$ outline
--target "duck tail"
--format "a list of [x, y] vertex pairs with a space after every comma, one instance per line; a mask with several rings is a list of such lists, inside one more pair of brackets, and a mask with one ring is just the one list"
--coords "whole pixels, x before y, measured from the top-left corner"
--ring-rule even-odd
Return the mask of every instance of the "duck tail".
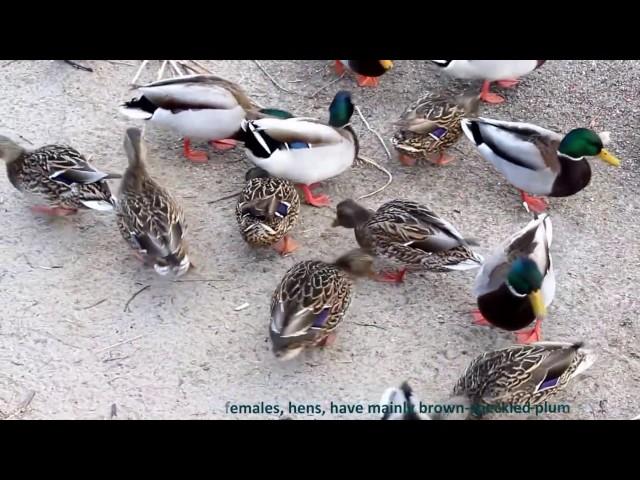
[[141, 97], [122, 104], [120, 111], [123, 115], [133, 119], [138, 119], [147, 120], [151, 118], [157, 109], [158, 107], [150, 101], [144, 96]]

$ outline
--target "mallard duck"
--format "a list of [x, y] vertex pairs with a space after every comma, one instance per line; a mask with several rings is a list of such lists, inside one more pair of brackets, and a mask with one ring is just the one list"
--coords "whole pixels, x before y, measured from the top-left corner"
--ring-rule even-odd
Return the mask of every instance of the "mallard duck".
[[546, 309], [554, 299], [556, 284], [550, 251], [552, 240], [552, 226], [551, 219], [546, 213], [531, 221], [522, 229], [497, 248], [485, 261], [477, 275], [474, 291], [479, 309], [474, 315], [476, 324], [491, 325], [511, 331], [518, 330], [525, 327], [535, 320], [534, 328], [517, 334], [518, 342], [535, 342], [541, 340], [541, 323], [546, 313]]
[[400, 128], [390, 140], [399, 153], [399, 160], [406, 165], [414, 165], [419, 158], [427, 159], [438, 165], [445, 165], [454, 159], [445, 154], [446, 149], [455, 144], [462, 135], [461, 120], [464, 116], [473, 115], [477, 112], [479, 104], [479, 96], [469, 94], [454, 96], [438, 93], [429, 93], [407, 107], [397, 124]]
[[124, 146], [128, 157], [129, 165], [124, 175], [120, 190], [117, 213], [117, 223], [122, 236], [145, 264], [151, 265], [160, 276], [171, 274], [177, 278], [187, 272], [191, 266], [184, 237], [186, 233], [186, 226], [183, 210], [170, 193], [149, 176], [145, 166], [147, 154], [140, 129], [130, 127], [126, 132]]
[[370, 256], [360, 250], [352, 250], [332, 263], [311, 260], [298, 263], [287, 271], [274, 292], [271, 303], [271, 318], [269, 331], [275, 356], [282, 360], [293, 359], [307, 347], [318, 346], [327, 346], [333, 343], [335, 336], [334, 331], [341, 322], [351, 302], [353, 285], [351, 277], [355, 277], [371, 275], [373, 260]]
[[546, 60], [430, 60], [448, 74], [456, 78], [468, 80], [483, 80], [483, 84], [480, 97], [484, 102], [495, 104], [501, 103], [505, 101], [503, 97], [489, 91], [491, 82], [496, 81], [502, 88], [513, 88], [519, 83], [518, 78], [530, 73], [544, 64]]
[[[582, 342], [573, 343], [565, 342], [538, 342], [524, 345], [520, 344], [485, 353], [475, 358], [468, 366], [455, 385], [451, 394], [441, 401], [426, 405], [427, 413], [420, 414], [419, 403], [413, 396], [411, 389], [406, 382], [399, 389], [394, 388], [386, 390], [380, 403], [383, 419], [402, 420], [479, 419], [490, 413], [529, 413], [537, 415], [546, 411], [540, 404], [545, 403], [567, 387], [570, 381], [590, 368], [597, 358], [595, 354], [584, 348]], [[528, 404], [530, 411], [523, 410]]]
[[184, 136], [184, 154], [191, 161], [200, 163], [208, 161], [205, 152], [190, 150], [190, 139], [208, 141], [219, 150], [225, 150], [234, 147], [236, 142], [232, 138], [238, 131], [241, 123], [249, 112], [257, 111], [257, 107], [237, 84], [213, 75], [188, 75], [169, 79], [161, 80], [137, 88], [143, 95], [126, 103], [120, 109], [123, 114], [131, 118], [146, 120], [161, 127], [170, 129]]
[[330, 198], [325, 195], [314, 196], [312, 189], [320, 182], [336, 176], [350, 168], [358, 153], [358, 141], [355, 133], [349, 124], [354, 108], [349, 91], [340, 91], [335, 96], [329, 108], [330, 114], [329, 125], [309, 119], [295, 118], [266, 118], [255, 120], [244, 120], [241, 125], [247, 156], [257, 166], [269, 172], [273, 176], [287, 179], [299, 184], [305, 196], [306, 203], [318, 207], [330, 206]]
[[420, 413], [419, 402], [415, 396], [412, 389], [406, 381], [398, 388], [389, 388], [384, 392], [380, 401], [380, 407], [382, 414], [381, 420], [422, 420]]
[[116, 201], [112, 195], [106, 180], [120, 178], [122, 175], [103, 172], [90, 165], [85, 157], [74, 148], [64, 145], [48, 145], [32, 150], [27, 150], [6, 136], [0, 136], [0, 158], [5, 161], [9, 180], [16, 189], [39, 200], [45, 200], [48, 205], [40, 205], [31, 207], [34, 212], [55, 216], [66, 216], [76, 213], [78, 209], [87, 208], [102, 211], [113, 211]]
[[357, 79], [359, 86], [365, 86], [376, 87], [379, 83], [378, 78], [388, 71], [393, 67], [393, 62], [390, 60], [335, 60], [335, 66], [336, 72], [340, 75], [344, 74], [345, 68], [357, 75]]
[[565, 342], [539, 342], [525, 345], [515, 345], [482, 354], [471, 362], [453, 389], [453, 398], [461, 399], [470, 409], [472, 415], [479, 417], [491, 410], [486, 406], [515, 405], [523, 405], [528, 404], [534, 406], [546, 402], [565, 388], [572, 379], [586, 371], [596, 361], [596, 355], [584, 348], [582, 342], [573, 343]]
[[[436, 271], [463, 270], [479, 268], [483, 258], [469, 248], [470, 243], [448, 222], [438, 216], [426, 207], [415, 202], [403, 200], [395, 200], [385, 203], [376, 211], [368, 210], [350, 198], [339, 203], [337, 207], [337, 216], [333, 224], [334, 227], [340, 226], [354, 229], [357, 242], [366, 251], [377, 256], [382, 256], [409, 266]], [[388, 272], [378, 277], [380, 281], [402, 282], [406, 271], [406, 266], [397, 272]]]
[[292, 252], [297, 248], [296, 243], [286, 234], [297, 224], [300, 208], [300, 200], [294, 185], [287, 180], [268, 176], [268, 172], [258, 167], [254, 167], [246, 173], [245, 179], [247, 183], [239, 198], [236, 208], [236, 215], [242, 236], [246, 242], [253, 246], [272, 246], [283, 255]]
[[473, 119], [464, 118], [461, 123], [465, 134], [476, 146], [483, 157], [490, 162], [513, 185], [520, 190], [522, 200], [527, 208], [539, 214], [548, 206], [545, 200], [527, 194], [561, 197], [573, 195], [586, 187], [591, 180], [591, 168], [585, 157], [596, 156], [613, 166], [620, 166], [620, 161], [603, 147], [609, 140], [608, 131], [600, 134], [585, 128], [579, 128], [572, 130], [564, 136], [532, 124], [517, 122], [508, 122], [483, 118]]

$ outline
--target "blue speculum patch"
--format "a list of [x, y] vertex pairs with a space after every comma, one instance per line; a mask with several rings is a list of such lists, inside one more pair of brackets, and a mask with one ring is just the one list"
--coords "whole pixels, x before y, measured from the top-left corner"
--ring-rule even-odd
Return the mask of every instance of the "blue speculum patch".
[[324, 308], [320, 313], [316, 314], [316, 318], [315, 318], [312, 326], [318, 328], [322, 327], [326, 322], [328, 320], [329, 314], [329, 308]]
[[290, 149], [306, 149], [310, 148], [309, 144], [305, 142], [299, 141], [293, 141], [295, 142], [291, 142], [288, 144]]
[[447, 129], [445, 128], [440, 127], [438, 128], [429, 134], [435, 139], [438, 140], [442, 139], [447, 132]]
[[289, 206], [283, 203], [279, 203], [278, 208], [277, 206], [276, 212], [280, 215], [284, 217], [285, 216], [288, 214]]
[[541, 391], [556, 386], [559, 380], [559, 378], [552, 378], [546, 380], [539, 386], [538, 391]]

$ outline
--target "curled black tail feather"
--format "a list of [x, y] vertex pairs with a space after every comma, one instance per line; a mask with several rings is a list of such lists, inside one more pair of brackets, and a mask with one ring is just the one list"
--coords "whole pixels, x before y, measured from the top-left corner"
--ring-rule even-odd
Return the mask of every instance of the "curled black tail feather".
[[138, 109], [152, 114], [156, 111], [158, 107], [150, 101], [144, 96], [139, 97], [141, 98], [133, 99], [128, 102], [126, 102], [122, 105], [128, 108]]

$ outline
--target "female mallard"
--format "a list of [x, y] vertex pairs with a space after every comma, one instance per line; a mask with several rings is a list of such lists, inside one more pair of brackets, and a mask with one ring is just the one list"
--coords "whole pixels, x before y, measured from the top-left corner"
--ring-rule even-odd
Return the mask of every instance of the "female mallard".
[[393, 62], [390, 60], [335, 60], [335, 66], [336, 72], [340, 75], [344, 74], [345, 68], [357, 75], [357, 79], [359, 86], [365, 86], [376, 87], [379, 83], [378, 78], [388, 71], [393, 67]]
[[457, 382], [450, 396], [443, 401], [426, 405], [431, 408], [431, 414], [420, 415], [419, 403], [413, 396], [411, 389], [406, 382], [399, 388], [388, 389], [383, 395], [381, 402], [382, 419], [396, 420], [478, 419], [491, 412], [518, 412], [513, 406], [525, 407], [529, 405], [531, 413], [543, 413], [546, 409], [534, 406], [547, 402], [561, 391], [566, 388], [570, 381], [590, 368], [597, 358], [595, 354], [584, 348], [582, 343], [554, 342], [539, 342], [525, 345], [515, 345], [481, 354], [471, 362]]
[[445, 165], [454, 159], [445, 154], [446, 149], [455, 144], [462, 135], [461, 119], [466, 116], [476, 114], [479, 104], [479, 95], [463, 95], [455, 97], [436, 93], [429, 93], [410, 105], [396, 124], [400, 128], [390, 141], [400, 153], [399, 159], [403, 164], [411, 166], [415, 164], [417, 160], [423, 158], [439, 165]]
[[287, 180], [268, 176], [268, 172], [258, 167], [254, 167], [248, 171], [245, 176], [247, 183], [240, 196], [236, 209], [236, 215], [242, 236], [246, 242], [253, 246], [272, 246], [283, 255], [292, 252], [297, 248], [296, 243], [286, 234], [294, 227], [297, 222], [300, 210], [300, 200], [294, 185]]
[[320, 182], [336, 176], [350, 168], [358, 153], [358, 145], [357, 136], [349, 124], [354, 108], [349, 91], [340, 91], [335, 96], [329, 108], [330, 114], [329, 126], [314, 120], [299, 118], [267, 118], [243, 121], [241, 127], [243, 132], [241, 136], [244, 142], [248, 158], [257, 166], [264, 169], [272, 176], [287, 179], [299, 184], [304, 193], [306, 202], [317, 207], [330, 206], [330, 198], [324, 195], [314, 196], [311, 190]]
[[573, 195], [586, 187], [591, 180], [591, 168], [585, 157], [596, 156], [613, 166], [619, 166], [620, 161], [602, 147], [609, 141], [609, 136], [606, 132], [599, 135], [590, 129], [580, 128], [572, 130], [563, 137], [559, 134], [532, 124], [479, 118], [462, 120], [462, 127], [465, 134], [476, 146], [483, 157], [492, 163], [497, 170], [503, 174], [510, 183], [520, 190], [522, 199], [527, 208], [537, 213], [543, 212], [548, 203], [542, 199], [533, 197], [527, 194], [561, 197]]
[[168, 191], [156, 183], [148, 174], [145, 167], [146, 157], [146, 147], [142, 139], [140, 129], [130, 128], [126, 132], [124, 145], [128, 158], [129, 164], [122, 181], [118, 204], [118, 227], [123, 237], [135, 251], [137, 256], [146, 264], [152, 265], [158, 274], [164, 276], [170, 273], [177, 277], [187, 272], [190, 266], [185, 240], [186, 226], [182, 209]]
[[491, 325], [511, 331], [517, 330], [525, 327], [535, 320], [535, 328], [516, 334], [519, 342], [535, 342], [541, 340], [541, 322], [545, 315], [546, 309], [553, 301], [556, 285], [550, 250], [552, 239], [552, 225], [550, 217], [545, 213], [532, 221], [496, 249], [486, 260], [477, 275], [474, 291], [479, 309], [474, 315], [476, 324]]
[[256, 110], [256, 106], [237, 84], [213, 75], [189, 75], [155, 82], [139, 87], [142, 96], [125, 103], [120, 111], [131, 118], [142, 119], [177, 132], [184, 137], [184, 154], [191, 161], [200, 163], [208, 161], [205, 152], [190, 150], [190, 139], [210, 141], [212, 145], [221, 150], [232, 149], [236, 141], [231, 139], [239, 131], [240, 125], [248, 113]]
[[530, 73], [544, 64], [546, 60], [430, 60], [448, 74], [455, 78], [470, 80], [483, 80], [483, 84], [480, 97], [484, 102], [495, 104], [501, 103], [505, 101], [503, 97], [489, 91], [491, 82], [496, 81], [501, 87], [508, 88], [513, 88], [519, 83], [518, 78]]
[[478, 418], [492, 409], [486, 407], [505, 405], [536, 405], [546, 402], [565, 388], [572, 379], [586, 371], [597, 358], [591, 351], [584, 349], [582, 343], [554, 342], [539, 342], [526, 345], [516, 345], [482, 354], [472, 361], [456, 384], [453, 390], [454, 397], [463, 399], [466, 404], [471, 406], [471, 413]]
[[353, 286], [351, 277], [372, 275], [373, 258], [360, 250], [353, 250], [342, 256], [333, 263], [328, 263], [321, 261], [304, 261], [297, 264], [287, 271], [273, 295], [271, 305], [271, 318], [269, 331], [275, 356], [283, 361], [296, 357], [305, 348], [315, 346], [327, 346], [334, 342], [335, 336], [334, 331], [341, 322], [350, 304]]
[[101, 172], [88, 163], [85, 157], [72, 147], [61, 145], [47, 145], [34, 150], [27, 150], [8, 138], [0, 135], [0, 157], [5, 161], [9, 180], [16, 189], [40, 200], [45, 200], [48, 205], [40, 205], [32, 207], [33, 211], [54, 216], [66, 216], [76, 213], [78, 209], [87, 208], [103, 211], [113, 211], [116, 202], [105, 180], [118, 178], [122, 175]]
[[[377, 256], [383, 256], [406, 265], [437, 271], [464, 270], [480, 267], [483, 258], [469, 248], [469, 241], [463, 238], [453, 225], [439, 217], [425, 206], [412, 201], [398, 200], [387, 202], [374, 212], [363, 207], [353, 200], [349, 199], [338, 203], [337, 216], [333, 225], [354, 229], [357, 242], [366, 251]], [[379, 279], [385, 281], [402, 282], [406, 271], [406, 267], [397, 272], [383, 274]]]

